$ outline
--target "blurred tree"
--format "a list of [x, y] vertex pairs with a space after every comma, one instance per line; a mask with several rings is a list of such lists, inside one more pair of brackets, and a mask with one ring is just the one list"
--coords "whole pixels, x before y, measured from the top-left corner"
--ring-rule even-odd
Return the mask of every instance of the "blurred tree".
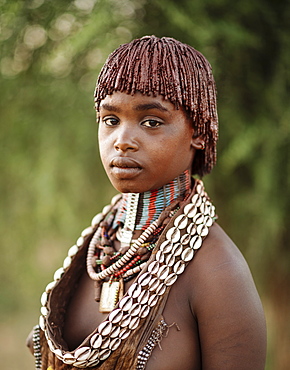
[[[0, 103], [1, 125], [0, 165], [1, 175], [0, 191], [3, 211], [0, 216], [0, 228], [2, 243], [0, 265], [1, 291], [0, 304], [1, 314], [4, 320], [8, 313], [20, 311], [23, 306], [35, 309], [35, 299], [72, 242], [94, 214], [107, 202], [114, 191], [107, 180], [96, 154], [97, 143], [92, 94], [98, 72], [107, 55], [120, 44], [145, 34], [172, 36], [197, 48], [210, 60], [216, 77], [221, 128], [218, 164], [211, 176], [205, 179], [209, 192], [217, 205], [221, 223], [233, 238], [246, 256], [257, 280], [259, 289], [264, 291], [265, 303], [272, 309], [287, 310], [290, 304], [288, 291], [290, 264], [288, 214], [290, 207], [290, 168], [289, 95], [290, 1], [244, 0], [233, 3], [228, 0], [158, 0], [59, 0], [55, 2], [47, 0], [0, 0]], [[282, 369], [288, 352], [285, 348], [290, 330], [289, 325], [274, 315], [270, 342], [271, 362], [269, 368]], [[275, 329], [288, 333], [276, 337]], [[274, 352], [280, 347], [279, 356]]]

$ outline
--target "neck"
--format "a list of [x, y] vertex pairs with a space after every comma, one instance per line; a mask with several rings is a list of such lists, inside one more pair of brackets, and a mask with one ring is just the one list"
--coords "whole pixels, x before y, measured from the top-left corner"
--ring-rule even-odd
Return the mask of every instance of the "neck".
[[127, 193], [123, 194], [122, 200], [114, 222], [114, 227], [120, 226], [125, 224], [129, 217], [132, 225], [132, 217], [134, 220], [134, 230], [144, 230], [153, 222], [158, 218], [162, 211], [174, 201], [179, 198], [184, 198], [189, 191], [191, 186], [191, 181], [189, 172], [187, 169], [186, 171], [170, 182], [159, 189], [138, 194], [132, 193]]

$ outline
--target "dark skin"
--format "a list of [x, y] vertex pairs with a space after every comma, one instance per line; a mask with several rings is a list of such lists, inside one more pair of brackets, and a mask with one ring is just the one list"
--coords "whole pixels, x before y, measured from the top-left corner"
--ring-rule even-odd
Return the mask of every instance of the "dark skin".
[[[164, 318], [168, 325], [176, 323], [179, 329], [174, 325], [169, 329], [168, 336], [162, 339], [161, 346], [162, 350], [157, 346], [154, 350], [147, 364], [146, 370], [179, 370], [182, 363], [182, 370], [211, 370], [220, 369], [255, 370], [264, 369], [266, 350], [266, 332], [263, 309], [247, 264], [238, 249], [218, 225], [214, 224], [202, 247], [171, 289], [163, 314]], [[106, 315], [98, 312], [98, 303], [94, 302], [94, 292], [93, 283], [85, 273], [68, 311], [65, 334], [66, 339], [72, 348], [80, 344], [83, 339], [92, 332], [99, 323], [105, 319]]]
[[[238, 249], [218, 225], [214, 224], [202, 247], [172, 287], [163, 312], [163, 317], [168, 325], [175, 323], [169, 330], [168, 335], [162, 339], [161, 348], [155, 347], [146, 367], [147, 370], [201, 370], [243, 370], [264, 369], [266, 348], [266, 336], [265, 321], [262, 306], [247, 264]], [[101, 101], [99, 116], [100, 121], [99, 134], [100, 152], [105, 169], [113, 185], [119, 192], [142, 192], [158, 188], [169, 182], [185, 170], [190, 168], [196, 150], [202, 148], [203, 139], [195, 136], [194, 130], [188, 117], [182, 109], [176, 110], [173, 104], [160, 97], [144, 96], [138, 93], [133, 96], [117, 92]], [[98, 304], [94, 300], [94, 284], [85, 272], [68, 308], [64, 333], [64, 337], [71, 349], [76, 348], [108, 315], [98, 312]], [[132, 282], [125, 285], [126, 291]]]

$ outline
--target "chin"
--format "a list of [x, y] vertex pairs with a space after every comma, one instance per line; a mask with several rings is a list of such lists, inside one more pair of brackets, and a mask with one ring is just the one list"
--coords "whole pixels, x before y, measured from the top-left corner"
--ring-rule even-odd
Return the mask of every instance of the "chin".
[[133, 186], [117, 186], [113, 185], [116, 190], [121, 193], [142, 193], [146, 191], [139, 187]]
[[147, 191], [152, 189], [150, 189], [143, 186], [145, 185], [138, 183], [139, 184], [134, 183], [131, 181], [127, 181], [123, 180], [125, 181], [111, 181], [111, 182], [113, 186], [118, 192], [123, 193], [142, 193]]

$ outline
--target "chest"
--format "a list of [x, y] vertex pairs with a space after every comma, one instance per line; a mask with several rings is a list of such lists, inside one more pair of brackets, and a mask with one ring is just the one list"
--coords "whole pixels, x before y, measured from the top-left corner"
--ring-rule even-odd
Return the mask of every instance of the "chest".
[[[146, 370], [163, 369], [167, 370], [180, 368], [181, 362], [184, 370], [189, 369], [191, 370], [200, 368], [200, 363], [198, 333], [197, 325], [190, 310], [187, 291], [184, 287], [186, 286], [186, 276], [184, 273], [172, 287], [163, 311], [163, 317], [168, 327], [164, 332], [160, 343], [153, 350], [147, 364]], [[94, 282], [84, 273], [81, 278], [68, 307], [65, 318], [64, 334], [64, 338], [71, 350], [76, 348], [100, 323], [106, 319], [107, 315], [99, 311], [99, 303], [94, 300]], [[126, 283], [125, 290], [130, 287]]]

